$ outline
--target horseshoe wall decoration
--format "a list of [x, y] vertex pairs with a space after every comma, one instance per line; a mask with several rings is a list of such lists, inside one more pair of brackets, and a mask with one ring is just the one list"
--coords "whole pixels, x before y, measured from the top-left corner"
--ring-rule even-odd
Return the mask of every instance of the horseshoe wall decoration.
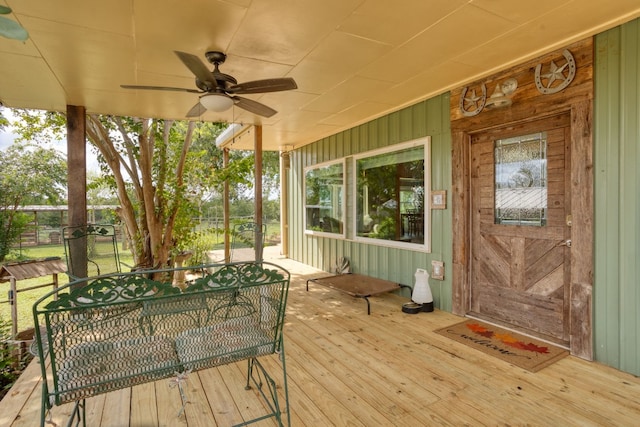
[[459, 108], [463, 116], [469, 117], [474, 116], [480, 113], [484, 107], [486, 103], [487, 93], [486, 89], [486, 85], [483, 83], [481, 87], [482, 89], [482, 96], [477, 96], [475, 89], [471, 90], [469, 95], [467, 97], [468, 87], [464, 87], [460, 96]]
[[535, 71], [535, 83], [539, 92], [543, 94], [554, 94], [566, 88], [574, 79], [576, 72], [576, 65], [574, 57], [569, 50], [565, 49], [563, 55], [566, 61], [565, 65], [559, 66], [552, 60], [549, 64], [548, 72], [541, 74], [542, 64], [537, 64]]

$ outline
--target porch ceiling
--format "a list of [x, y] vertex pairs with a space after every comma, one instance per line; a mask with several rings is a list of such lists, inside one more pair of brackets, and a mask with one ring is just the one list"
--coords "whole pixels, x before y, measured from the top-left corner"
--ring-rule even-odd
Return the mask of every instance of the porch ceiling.
[[247, 96], [270, 106], [280, 112], [267, 120], [235, 107], [224, 113], [206, 112], [200, 119], [263, 125], [263, 149], [289, 148], [307, 143], [464, 84], [640, 16], [640, 3], [636, 0], [609, 0], [604, 7], [594, 0], [539, 0], [534, 2], [505, 0], [400, 0], [393, 2], [378, 0], [192, 0], [181, 2], [162, 0], [114, 0], [103, 2], [80, 0], [4, 0], [15, 13], [9, 16], [27, 29], [31, 37], [25, 43], [0, 37], [0, 99], [6, 107], [64, 110], [66, 105], [84, 105], [88, 112], [130, 116], [184, 119], [187, 111], [198, 101], [195, 93], [123, 90], [121, 84], [168, 86], [194, 88], [194, 78], [172, 51], [188, 51], [202, 58], [207, 50], [221, 50], [229, 55], [221, 71], [236, 77], [239, 82], [274, 77], [292, 76], [300, 87], [295, 91]]

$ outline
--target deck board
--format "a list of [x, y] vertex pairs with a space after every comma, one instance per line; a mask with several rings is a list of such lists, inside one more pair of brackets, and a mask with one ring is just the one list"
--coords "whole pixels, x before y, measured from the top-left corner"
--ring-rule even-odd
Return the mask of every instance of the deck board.
[[[191, 373], [184, 386], [185, 392], [185, 396], [188, 402], [185, 408], [186, 421], [189, 426], [202, 427], [211, 427], [211, 419], [215, 419], [210, 402], [206, 394], [206, 390], [212, 389], [212, 387], [204, 387], [203, 382], [198, 374]], [[220, 422], [224, 426], [225, 424]]]
[[[126, 425], [128, 424], [130, 419], [131, 397], [131, 388], [128, 388], [116, 393], [108, 393], [105, 398], [100, 425], [106, 427], [116, 427]], [[89, 420], [89, 412], [87, 415], [87, 420]]]
[[[203, 387], [208, 402], [209, 402], [214, 419], [218, 425], [231, 425], [243, 422], [232, 396], [224, 385], [224, 381], [218, 369], [208, 369], [200, 372], [198, 374], [202, 384], [217, 384], [217, 387]], [[190, 385], [189, 390], [193, 389]]]
[[[285, 346], [293, 426], [312, 427], [320, 425], [352, 426], [425, 425], [635, 425], [640, 417], [640, 379], [606, 366], [569, 356], [536, 373], [531, 373], [434, 333], [436, 329], [461, 321], [460, 317], [440, 311], [410, 315], [401, 312], [401, 305], [409, 299], [390, 293], [371, 298], [372, 312], [369, 317], [362, 309], [362, 301], [317, 285], [305, 291], [306, 279], [327, 274], [289, 260], [274, 259], [293, 273], [285, 327]], [[264, 405], [253, 390], [244, 390], [245, 362], [192, 373], [187, 383], [186, 415], [177, 418], [181, 405], [178, 389], [169, 387], [167, 379], [90, 399], [87, 403], [88, 425], [99, 427], [202, 426], [228, 426], [261, 413]], [[0, 426], [37, 426], [40, 403], [39, 367], [34, 361], [0, 405]], [[271, 355], [262, 362], [275, 373], [279, 395], [283, 394], [280, 361]], [[53, 420], [60, 426], [71, 409], [70, 404], [52, 410]], [[256, 425], [276, 425], [272, 419]]]
[[155, 387], [155, 383], [147, 383], [132, 387], [131, 393], [131, 419], [130, 424], [141, 426], [146, 423], [150, 426], [154, 426], [158, 425], [157, 406]]
[[[34, 400], [39, 402], [40, 396], [38, 392], [40, 389], [40, 367], [38, 363], [32, 362], [25, 369], [20, 379], [11, 389], [2, 401], [0, 401], [0, 426], [10, 425], [12, 421], [17, 418], [26, 405]], [[37, 392], [37, 396], [33, 395]]]
[[155, 381], [156, 398], [158, 413], [157, 415], [159, 426], [165, 427], [182, 426], [188, 426], [184, 414], [178, 418], [178, 414], [182, 406], [182, 403], [179, 391], [177, 387], [173, 388], [169, 387], [168, 380], [163, 380]]

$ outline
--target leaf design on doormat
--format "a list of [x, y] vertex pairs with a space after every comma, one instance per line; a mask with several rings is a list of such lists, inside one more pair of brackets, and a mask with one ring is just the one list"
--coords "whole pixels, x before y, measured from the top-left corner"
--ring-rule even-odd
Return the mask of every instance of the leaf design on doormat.
[[495, 335], [495, 339], [499, 340], [505, 344], [508, 345], [515, 344], [519, 342], [517, 339], [509, 334], [505, 333], [498, 333], [496, 334]]
[[470, 323], [466, 325], [468, 329], [474, 332], [474, 333], [483, 337], [498, 340], [507, 346], [526, 351], [545, 354], [549, 353], [548, 347], [543, 346], [539, 346], [533, 343], [526, 343], [517, 339], [508, 333], [497, 333], [479, 324], [474, 323]]
[[546, 354], [549, 353], [548, 347], [544, 347], [535, 345], [536, 344], [530, 343], [526, 344], [522, 342], [517, 342], [518, 346], [517, 348], [519, 348], [523, 350], [529, 351], [537, 353], [542, 353]]
[[467, 324], [466, 326], [475, 333], [482, 336], [486, 338], [492, 338], [494, 334], [494, 332], [478, 324]]

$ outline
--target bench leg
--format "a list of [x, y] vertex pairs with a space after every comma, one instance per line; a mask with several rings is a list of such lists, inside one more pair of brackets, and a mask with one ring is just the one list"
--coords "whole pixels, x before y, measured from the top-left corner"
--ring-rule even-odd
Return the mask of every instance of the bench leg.
[[67, 424], [67, 427], [71, 427], [75, 418], [76, 419], [77, 416], [77, 420], [74, 426], [79, 426], [81, 420], [83, 427], [86, 427], [86, 422], [85, 399], [80, 400], [75, 403], [73, 411], [71, 416]]
[[[48, 389], [45, 383], [46, 380], [43, 380], [41, 400], [41, 413], [40, 426], [43, 427], [47, 424], [55, 424], [52, 420], [52, 416], [51, 411], [53, 406], [48, 399]], [[86, 427], [85, 398], [80, 401], [76, 401], [73, 408], [72, 413], [67, 423], [67, 427], [70, 427], [75, 419], [77, 419], [76, 424], [77, 427], [82, 419], [83, 426]], [[81, 409], [83, 413], [79, 413]]]
[[290, 414], [289, 398], [287, 377], [286, 366], [286, 360], [284, 350], [284, 343], [282, 339], [280, 342], [280, 358], [282, 363], [283, 375], [283, 387], [285, 398], [287, 425], [289, 427], [291, 427]]
[[[279, 426], [284, 427], [282, 412], [279, 401], [276, 383], [274, 379], [268, 373], [265, 368], [256, 357], [248, 359], [248, 364], [247, 383], [245, 387], [248, 390], [255, 386], [262, 396], [268, 407], [271, 412], [261, 417], [238, 424], [232, 427], [245, 426], [268, 418], [275, 417]], [[283, 387], [285, 398], [285, 410], [287, 421], [287, 426], [290, 426], [290, 416], [288, 390], [284, 352], [281, 343], [281, 360], [283, 364]]]
[[47, 416], [48, 412], [50, 415], [50, 408], [47, 400], [48, 392], [46, 385], [45, 386], [46, 380], [44, 379], [41, 381], [43, 382], [41, 394], [41, 414], [40, 427], [44, 427], [45, 425], [45, 420]]
[[[73, 408], [72, 413], [66, 425], [68, 427], [70, 427], [76, 419], [75, 426], [80, 425], [81, 420], [83, 427], [86, 427], [86, 410], [85, 399], [79, 400], [81, 401], [76, 401]], [[40, 427], [45, 427], [45, 424], [56, 425], [53, 421], [51, 411], [52, 408], [49, 404], [46, 399], [46, 393], [43, 393], [42, 400]]]

